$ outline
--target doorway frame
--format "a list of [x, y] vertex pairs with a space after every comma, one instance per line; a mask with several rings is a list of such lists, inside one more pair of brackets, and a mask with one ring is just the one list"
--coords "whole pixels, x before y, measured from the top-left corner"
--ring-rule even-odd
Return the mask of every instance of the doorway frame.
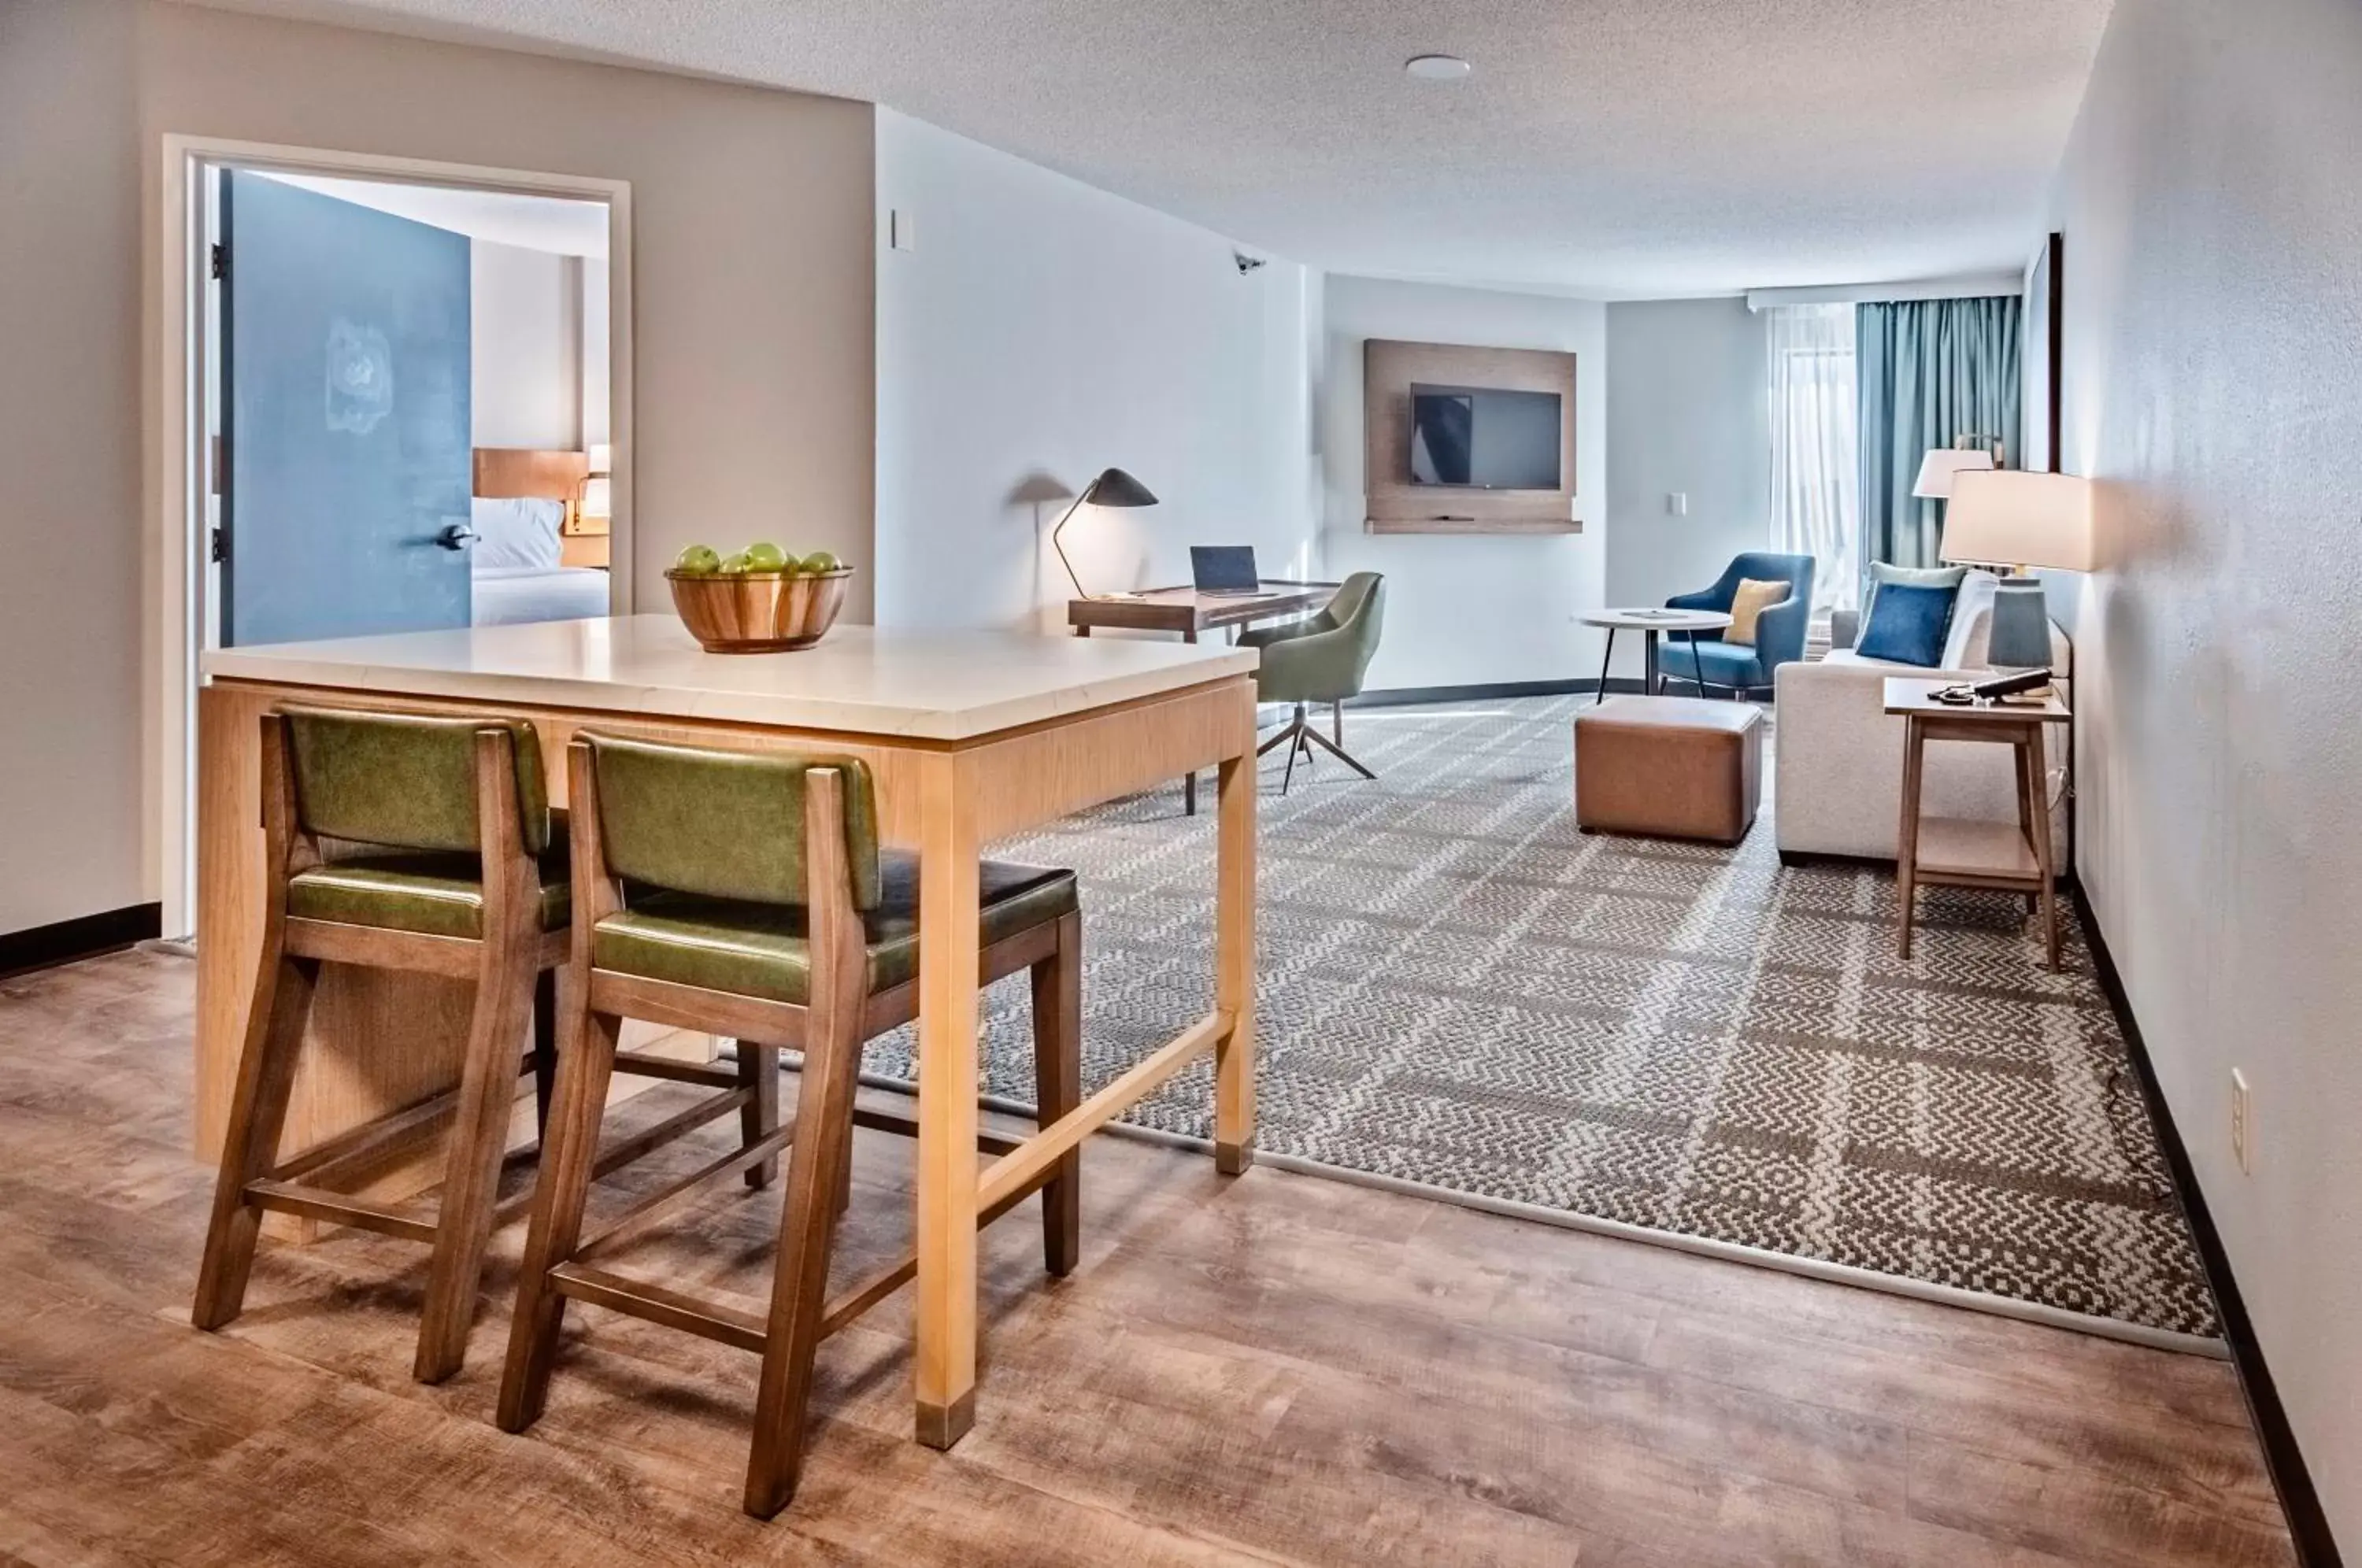
[[158, 401], [151, 449], [158, 467], [155, 510], [144, 558], [147, 656], [143, 660], [143, 733], [148, 742], [144, 858], [167, 937], [194, 932], [195, 712], [207, 615], [204, 467], [206, 416], [205, 288], [209, 273], [204, 176], [215, 167], [271, 171], [602, 202], [608, 209], [609, 438], [614, 453], [611, 480], [610, 614], [629, 614], [635, 602], [632, 190], [627, 181], [166, 132], [161, 138], [160, 204], [149, 246], [149, 275], [157, 282], [156, 368], [149, 379]]

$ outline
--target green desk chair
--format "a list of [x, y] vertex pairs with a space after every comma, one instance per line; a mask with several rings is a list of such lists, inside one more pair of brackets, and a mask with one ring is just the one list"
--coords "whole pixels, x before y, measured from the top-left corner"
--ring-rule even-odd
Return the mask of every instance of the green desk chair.
[[[1384, 579], [1379, 573], [1359, 572], [1348, 577], [1320, 613], [1301, 621], [1245, 633], [1239, 642], [1263, 650], [1256, 683], [1259, 702], [1293, 702], [1295, 711], [1288, 725], [1257, 748], [1259, 756], [1283, 743], [1288, 743], [1287, 767], [1282, 779], [1285, 795], [1299, 752], [1309, 766], [1315, 743], [1369, 779], [1376, 776], [1341, 747], [1341, 701], [1361, 692], [1366, 669], [1379, 644], [1384, 616]], [[1333, 737], [1322, 735], [1307, 722], [1307, 706], [1315, 701], [1331, 705]]]
[[[753, 1351], [761, 1357], [744, 1508], [768, 1518], [792, 1497], [804, 1452], [806, 1411], [816, 1345], [912, 1277], [915, 1253], [830, 1298], [826, 1290], [836, 1212], [846, 1205], [855, 1124], [914, 1136], [913, 1118], [854, 1103], [863, 1042], [915, 1018], [919, 1010], [920, 880], [918, 856], [881, 846], [871, 769], [855, 758], [712, 750], [583, 734], [568, 746], [573, 866], [573, 944], [561, 989], [557, 1087], [521, 1276], [497, 1418], [503, 1430], [522, 1432], [542, 1414], [568, 1297]], [[601, 1114], [624, 1017], [734, 1036], [773, 1123], [778, 1049], [803, 1053], [795, 1118], [661, 1190], [586, 1241], [582, 1229], [588, 1187], [602, 1164]], [[1039, 1125], [1048, 1125], [1080, 1105], [1081, 921], [1072, 871], [986, 860], [977, 888], [981, 982], [1031, 971]], [[784, 1145], [789, 1154], [767, 1305], [758, 1313], [609, 1268], [609, 1259], [676, 1199], [736, 1171], [772, 1164]], [[1043, 1191], [1044, 1265], [1060, 1276], [1074, 1267], [1079, 1242], [1079, 1150], [1069, 1150], [978, 1218], [988, 1224], [1034, 1190]], [[1017, 1140], [980, 1128], [978, 1147], [996, 1155], [1018, 1147]]]

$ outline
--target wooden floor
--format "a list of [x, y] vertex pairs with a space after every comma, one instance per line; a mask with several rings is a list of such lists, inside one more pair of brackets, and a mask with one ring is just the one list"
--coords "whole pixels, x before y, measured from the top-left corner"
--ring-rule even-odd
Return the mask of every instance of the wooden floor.
[[[187, 1158], [191, 967], [172, 957], [125, 955], [0, 984], [0, 1559], [37, 1562], [1105, 1563], [2251, 1563], [2292, 1560], [2228, 1366], [1268, 1170], [1225, 1183], [1204, 1159], [1106, 1137], [1087, 1146], [1085, 1261], [1069, 1281], [1043, 1286], [1032, 1204], [1003, 1220], [985, 1243], [987, 1363], [974, 1432], [948, 1456], [911, 1443], [907, 1304], [891, 1302], [822, 1350], [814, 1453], [797, 1503], [769, 1526], [737, 1512], [755, 1362], [739, 1353], [578, 1307], [546, 1417], [528, 1438], [504, 1437], [490, 1422], [519, 1236], [502, 1236], [468, 1371], [435, 1390], [407, 1379], [425, 1251], [353, 1232], [262, 1254], [248, 1316], [220, 1337], [185, 1323], [209, 1176]], [[734, 1188], [629, 1265], [744, 1287], [757, 1280], [777, 1198]], [[909, 1144], [864, 1132], [844, 1273], [905, 1244]]]

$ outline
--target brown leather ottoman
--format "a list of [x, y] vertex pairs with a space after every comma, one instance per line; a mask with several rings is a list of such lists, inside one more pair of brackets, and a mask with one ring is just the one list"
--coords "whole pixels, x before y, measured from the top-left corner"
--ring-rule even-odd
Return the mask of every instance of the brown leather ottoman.
[[1576, 816], [1579, 829], [1738, 844], [1757, 815], [1761, 771], [1762, 713], [1752, 703], [1683, 697], [1625, 695], [1581, 710], [1574, 723]]

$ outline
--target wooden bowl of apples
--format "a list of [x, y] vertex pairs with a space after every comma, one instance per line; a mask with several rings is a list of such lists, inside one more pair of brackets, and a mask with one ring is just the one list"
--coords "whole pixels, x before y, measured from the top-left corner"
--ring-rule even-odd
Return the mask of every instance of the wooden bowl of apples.
[[719, 654], [756, 654], [791, 651], [813, 646], [827, 633], [840, 611], [852, 570], [829, 551], [819, 551], [799, 558], [767, 543], [758, 543], [726, 558], [701, 544], [684, 549], [666, 574], [678, 614], [704, 650]]

